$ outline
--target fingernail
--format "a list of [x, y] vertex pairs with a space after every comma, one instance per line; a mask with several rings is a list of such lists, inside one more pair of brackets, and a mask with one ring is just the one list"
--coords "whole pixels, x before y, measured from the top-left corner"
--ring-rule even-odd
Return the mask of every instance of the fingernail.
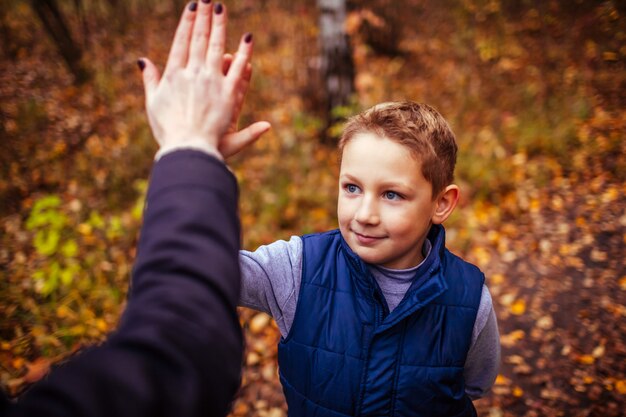
[[140, 71], [142, 71], [144, 70], [146, 65], [143, 59], [138, 59], [137, 62], [138, 68], [139, 66]]
[[197, 8], [197, 2], [193, 2], [189, 4], [189, 10], [193, 12], [195, 12]]
[[214, 10], [216, 12], [214, 13], [220, 15], [223, 11], [223, 7], [221, 3], [217, 3]]
[[251, 42], [253, 38], [253, 34], [251, 33], [246, 33], [244, 37], [244, 41], [247, 43], [249, 43]]

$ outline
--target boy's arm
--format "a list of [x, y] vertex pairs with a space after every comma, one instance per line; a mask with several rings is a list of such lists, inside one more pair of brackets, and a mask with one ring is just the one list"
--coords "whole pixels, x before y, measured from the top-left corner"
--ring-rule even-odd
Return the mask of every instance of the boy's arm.
[[466, 387], [465, 390], [473, 401], [485, 395], [491, 388], [496, 378], [500, 363], [500, 341], [497, 321], [490, 294], [486, 285], [483, 285], [482, 291], [481, 300], [472, 338], [473, 339], [465, 365], [464, 375]]
[[253, 252], [241, 250], [239, 255], [242, 278], [242, 284], [239, 305], [268, 313], [275, 319], [282, 336], [286, 338], [294, 318], [301, 280], [302, 264], [302, 240], [294, 235], [288, 242], [280, 240], [268, 245], [262, 246]]

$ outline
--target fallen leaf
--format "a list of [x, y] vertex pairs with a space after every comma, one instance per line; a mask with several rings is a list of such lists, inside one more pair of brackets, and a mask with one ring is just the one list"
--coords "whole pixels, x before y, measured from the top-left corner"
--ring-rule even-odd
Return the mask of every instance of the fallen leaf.
[[524, 300], [520, 299], [518, 299], [511, 305], [510, 310], [512, 314], [517, 315], [522, 315], [525, 313], [526, 309], [526, 304]]
[[581, 355], [576, 358], [576, 361], [582, 364], [586, 365], [590, 365], [594, 363], [595, 362], [595, 358], [591, 355]]
[[48, 373], [51, 364], [49, 360], [45, 358], [41, 357], [32, 362], [26, 364], [27, 372], [23, 379], [27, 383], [33, 383], [39, 380]]

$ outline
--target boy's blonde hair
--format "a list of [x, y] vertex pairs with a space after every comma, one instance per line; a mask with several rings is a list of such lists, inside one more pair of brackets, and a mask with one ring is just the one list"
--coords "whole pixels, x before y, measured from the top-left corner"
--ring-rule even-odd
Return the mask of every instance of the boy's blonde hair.
[[442, 190], [453, 182], [457, 150], [455, 136], [445, 119], [433, 108], [425, 104], [405, 101], [379, 104], [349, 119], [338, 144], [341, 153], [345, 145], [356, 135], [362, 133], [371, 133], [397, 142], [407, 147], [415, 158], [421, 162], [423, 176], [432, 185], [433, 193], [432, 198], [435, 199]]

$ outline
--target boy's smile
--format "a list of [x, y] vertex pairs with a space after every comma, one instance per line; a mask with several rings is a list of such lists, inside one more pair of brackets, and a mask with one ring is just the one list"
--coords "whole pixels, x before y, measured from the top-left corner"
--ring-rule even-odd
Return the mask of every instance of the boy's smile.
[[351, 248], [365, 262], [395, 269], [406, 269], [417, 265], [423, 260], [422, 247], [432, 222], [440, 223], [436, 214], [440, 199], [432, 199], [432, 186], [424, 177], [421, 171], [421, 162], [415, 158], [407, 147], [395, 141], [370, 133], [358, 133], [347, 143], [343, 150], [339, 182], [338, 219], [341, 234]]

